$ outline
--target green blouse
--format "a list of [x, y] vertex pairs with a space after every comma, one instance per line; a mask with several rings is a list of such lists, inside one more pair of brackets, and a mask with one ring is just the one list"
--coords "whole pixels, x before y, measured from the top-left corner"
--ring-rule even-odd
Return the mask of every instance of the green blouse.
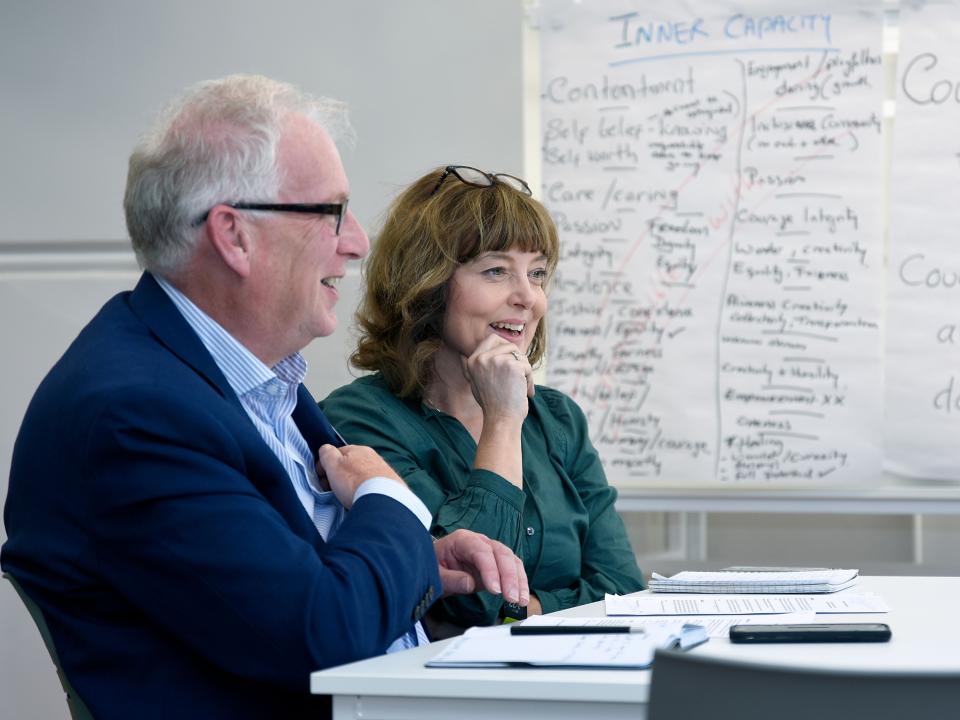
[[[621, 520], [615, 510], [616, 490], [608, 485], [597, 453], [589, 441], [586, 419], [576, 403], [558, 391], [538, 385], [521, 432], [523, 487], [522, 491], [498, 474], [473, 467], [477, 445], [465, 427], [455, 418], [415, 400], [399, 400], [389, 390], [379, 374], [362, 377], [332, 393], [319, 405], [349, 443], [374, 447], [424, 502], [434, 517], [433, 533], [440, 536], [465, 527], [506, 544], [523, 560], [530, 584], [546, 613], [602, 599], [605, 593], [627, 593], [643, 589], [643, 581]], [[442, 619], [461, 625], [489, 625], [496, 622], [503, 598], [485, 592], [444, 599], [436, 609]]]

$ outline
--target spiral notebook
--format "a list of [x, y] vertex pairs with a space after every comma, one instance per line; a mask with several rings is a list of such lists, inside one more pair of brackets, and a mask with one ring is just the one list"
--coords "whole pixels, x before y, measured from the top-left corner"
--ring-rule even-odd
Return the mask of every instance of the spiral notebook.
[[792, 570], [784, 568], [772, 570], [726, 570], [711, 572], [685, 571], [669, 577], [653, 573], [648, 589], [654, 592], [697, 593], [757, 593], [774, 594], [797, 593], [811, 594], [816, 593], [830, 593], [852, 587], [858, 578], [858, 569], [812, 569], [808, 568]]

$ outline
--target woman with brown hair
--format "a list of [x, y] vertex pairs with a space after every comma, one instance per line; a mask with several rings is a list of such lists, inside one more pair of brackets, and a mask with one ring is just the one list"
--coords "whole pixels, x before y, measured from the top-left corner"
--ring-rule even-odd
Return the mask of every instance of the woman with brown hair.
[[[550, 612], [604, 598], [604, 593], [626, 593], [642, 589], [643, 582], [623, 525], [614, 508], [616, 493], [607, 483], [600, 461], [590, 442], [584, 414], [570, 398], [551, 388], [533, 386], [532, 371], [545, 352], [546, 287], [559, 255], [556, 225], [522, 179], [461, 166], [446, 166], [420, 178], [394, 201], [366, 267], [366, 292], [358, 313], [360, 340], [351, 360], [354, 367], [375, 372], [335, 391], [320, 405], [349, 442], [372, 446], [393, 466], [431, 511], [435, 536], [465, 527], [505, 543], [524, 561], [531, 587], [530, 613]], [[480, 594], [442, 600], [433, 610], [434, 618], [460, 626], [489, 625], [508, 614], [499, 596]]]

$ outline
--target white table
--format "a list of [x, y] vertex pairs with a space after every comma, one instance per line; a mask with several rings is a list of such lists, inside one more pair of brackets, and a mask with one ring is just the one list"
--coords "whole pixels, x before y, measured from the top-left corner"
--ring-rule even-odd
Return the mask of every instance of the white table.
[[[310, 686], [313, 693], [333, 695], [334, 719], [395, 720], [417, 719], [422, 720], [501, 720], [506, 717], [564, 719], [646, 718], [650, 671], [487, 669], [428, 669], [422, 665], [442, 648], [442, 642], [432, 645], [313, 673]], [[960, 624], [955, 621], [960, 598], [960, 578], [868, 577], [846, 592], [874, 592], [882, 596], [892, 609], [888, 614], [820, 616], [829, 622], [886, 622], [892, 627], [892, 641], [883, 644], [733, 645], [726, 639], [714, 639], [690, 652], [796, 666], [901, 670], [960, 670]], [[566, 616], [603, 615], [602, 602], [562, 612]]]

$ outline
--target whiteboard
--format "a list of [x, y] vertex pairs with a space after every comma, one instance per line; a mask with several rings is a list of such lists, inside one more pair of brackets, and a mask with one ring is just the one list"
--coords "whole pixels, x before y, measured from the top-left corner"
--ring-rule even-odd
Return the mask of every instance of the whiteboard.
[[795, 1], [649, 2], [545, 0], [539, 18], [541, 58], [540, 108], [543, 197], [560, 229], [564, 252], [552, 287], [547, 381], [575, 397], [588, 414], [592, 435], [612, 481], [623, 486], [690, 488], [850, 488], [877, 484], [882, 472], [885, 144], [884, 121], [883, 11], [880, 2], [803, 3]]

